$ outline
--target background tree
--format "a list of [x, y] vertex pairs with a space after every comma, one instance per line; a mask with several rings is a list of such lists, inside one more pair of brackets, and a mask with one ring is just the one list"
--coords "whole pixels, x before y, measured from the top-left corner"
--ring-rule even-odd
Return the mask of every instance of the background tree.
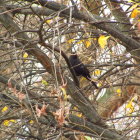
[[[140, 43], [140, 5], [139, 1], [109, 0], [100, 1], [96, 0], [86, 0], [80, 1], [69, 0], [65, 1], [29, 0], [8, 0], [6, 1], [0, 0], [0, 59], [0, 118], [1, 128], [0, 135], [2, 139], [35, 139], [39, 140], [66, 139], [120, 139], [140, 139], [139, 132], [139, 90], [140, 83], [139, 79]], [[82, 77], [77, 77], [71, 66], [68, 58], [75, 51], [79, 57], [89, 70], [93, 81], [97, 83], [99, 89], [95, 89], [91, 82]]]

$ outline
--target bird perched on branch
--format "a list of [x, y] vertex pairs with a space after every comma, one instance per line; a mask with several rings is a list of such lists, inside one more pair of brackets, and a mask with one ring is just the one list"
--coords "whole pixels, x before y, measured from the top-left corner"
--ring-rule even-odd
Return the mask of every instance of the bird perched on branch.
[[98, 89], [97, 85], [96, 84], [96, 83], [91, 80], [90, 72], [89, 71], [86, 67], [80, 60], [77, 55], [78, 54], [72, 54], [71, 56], [70, 54], [69, 60], [72, 67], [77, 77], [78, 76], [82, 76], [86, 78], [87, 80], [91, 81], [91, 82], [96, 89]]

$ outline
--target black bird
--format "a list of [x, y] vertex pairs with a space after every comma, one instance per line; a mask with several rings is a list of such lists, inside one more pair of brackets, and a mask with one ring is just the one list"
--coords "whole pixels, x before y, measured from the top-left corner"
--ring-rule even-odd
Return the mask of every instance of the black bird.
[[86, 67], [80, 60], [77, 55], [78, 54], [72, 54], [71, 56], [70, 54], [69, 60], [72, 67], [76, 75], [76, 76], [80, 76], [80, 75], [84, 77], [88, 80], [91, 81], [91, 82], [96, 89], [98, 89], [97, 85], [96, 84], [96, 83], [91, 80], [90, 72], [89, 71]]

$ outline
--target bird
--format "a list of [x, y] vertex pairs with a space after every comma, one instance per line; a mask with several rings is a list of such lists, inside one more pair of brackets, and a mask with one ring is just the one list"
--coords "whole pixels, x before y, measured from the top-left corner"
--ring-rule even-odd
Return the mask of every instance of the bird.
[[70, 61], [71, 66], [73, 69], [77, 77], [78, 76], [82, 76], [86, 78], [87, 80], [91, 81], [92, 85], [97, 89], [98, 89], [98, 87], [95, 82], [91, 80], [90, 72], [89, 71], [86, 66], [82, 63], [80, 59], [79, 59], [77, 54], [71, 54], [69, 58], [69, 63]]

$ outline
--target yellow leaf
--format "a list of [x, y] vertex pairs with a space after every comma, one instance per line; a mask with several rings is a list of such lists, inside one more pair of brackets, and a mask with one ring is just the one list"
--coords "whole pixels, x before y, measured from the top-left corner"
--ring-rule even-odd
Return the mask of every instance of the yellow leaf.
[[28, 53], [25, 52], [23, 55], [23, 58], [27, 58], [28, 57]]
[[68, 40], [69, 45], [70, 44], [74, 42], [76, 40], [72, 39], [69, 39], [71, 40]]
[[100, 87], [102, 86], [102, 83], [97, 83], [97, 86]]
[[126, 106], [127, 109], [129, 109], [129, 114], [133, 113], [134, 112], [134, 108], [133, 104], [132, 104], [135, 97], [133, 97], [128, 103]]
[[82, 117], [82, 113], [79, 112], [77, 107], [75, 106], [72, 108], [75, 110], [74, 114], [79, 117]]
[[6, 112], [8, 109], [8, 107], [6, 106], [0, 111], [2, 112]]
[[121, 89], [116, 89], [118, 90], [115, 92], [120, 93], [122, 92]]
[[81, 117], [82, 117], [82, 113], [77, 113], [76, 116]]
[[67, 97], [66, 89], [63, 87], [61, 87], [61, 91], [62, 90], [64, 96], [64, 100], [67, 100], [68, 96]]
[[15, 123], [18, 121], [14, 120], [10, 119], [12, 120], [4, 120], [3, 125], [5, 126], [9, 126], [10, 124], [10, 122]]
[[140, 8], [136, 8], [138, 9], [134, 9], [131, 14], [131, 18], [135, 18], [140, 15]]
[[132, 10], [136, 8], [138, 8], [136, 7], [140, 4], [137, 3], [133, 5], [132, 5], [130, 9], [132, 9]]
[[139, 0], [126, 0], [131, 3], [135, 3], [139, 2]]
[[87, 40], [86, 39], [85, 44], [86, 48], [89, 48], [91, 45], [91, 41]]
[[79, 40], [81, 41], [76, 42], [76, 44], [81, 44], [85, 41], [83, 40]]
[[92, 60], [92, 56], [88, 57], [88, 58], [87, 62], [90, 63], [91, 63], [93, 59]]
[[49, 24], [53, 21], [51, 20], [46, 20], [45, 22], [48, 24]]
[[48, 82], [44, 80], [42, 80], [42, 84], [46, 86], [48, 85]]
[[119, 97], [120, 96], [121, 96], [122, 91], [120, 90], [122, 89], [117, 89], [116, 91]]
[[8, 120], [11, 122], [16, 123], [18, 121], [14, 120]]
[[126, 106], [126, 108], [130, 109], [131, 107], [132, 109], [132, 102], [129, 102]]
[[102, 35], [98, 38], [98, 42], [101, 48], [104, 49], [107, 44], [107, 39], [111, 36], [106, 36]]
[[81, 77], [80, 80], [80, 82], [87, 80], [85, 77]]
[[78, 109], [75, 105], [73, 109], [75, 110], [79, 110]]
[[5, 126], [9, 126], [10, 121], [8, 120], [4, 120], [3, 125]]
[[115, 53], [111, 51], [108, 53], [113, 56], [115, 55]]
[[96, 76], [97, 76], [101, 75], [101, 70], [98, 69], [97, 68], [94, 72]]
[[129, 108], [129, 112], [128, 110], [129, 114], [129, 115], [133, 113], [134, 111], [134, 107], [132, 106], [130, 107]]
[[32, 120], [31, 119], [29, 123], [32, 124], [35, 122]]

